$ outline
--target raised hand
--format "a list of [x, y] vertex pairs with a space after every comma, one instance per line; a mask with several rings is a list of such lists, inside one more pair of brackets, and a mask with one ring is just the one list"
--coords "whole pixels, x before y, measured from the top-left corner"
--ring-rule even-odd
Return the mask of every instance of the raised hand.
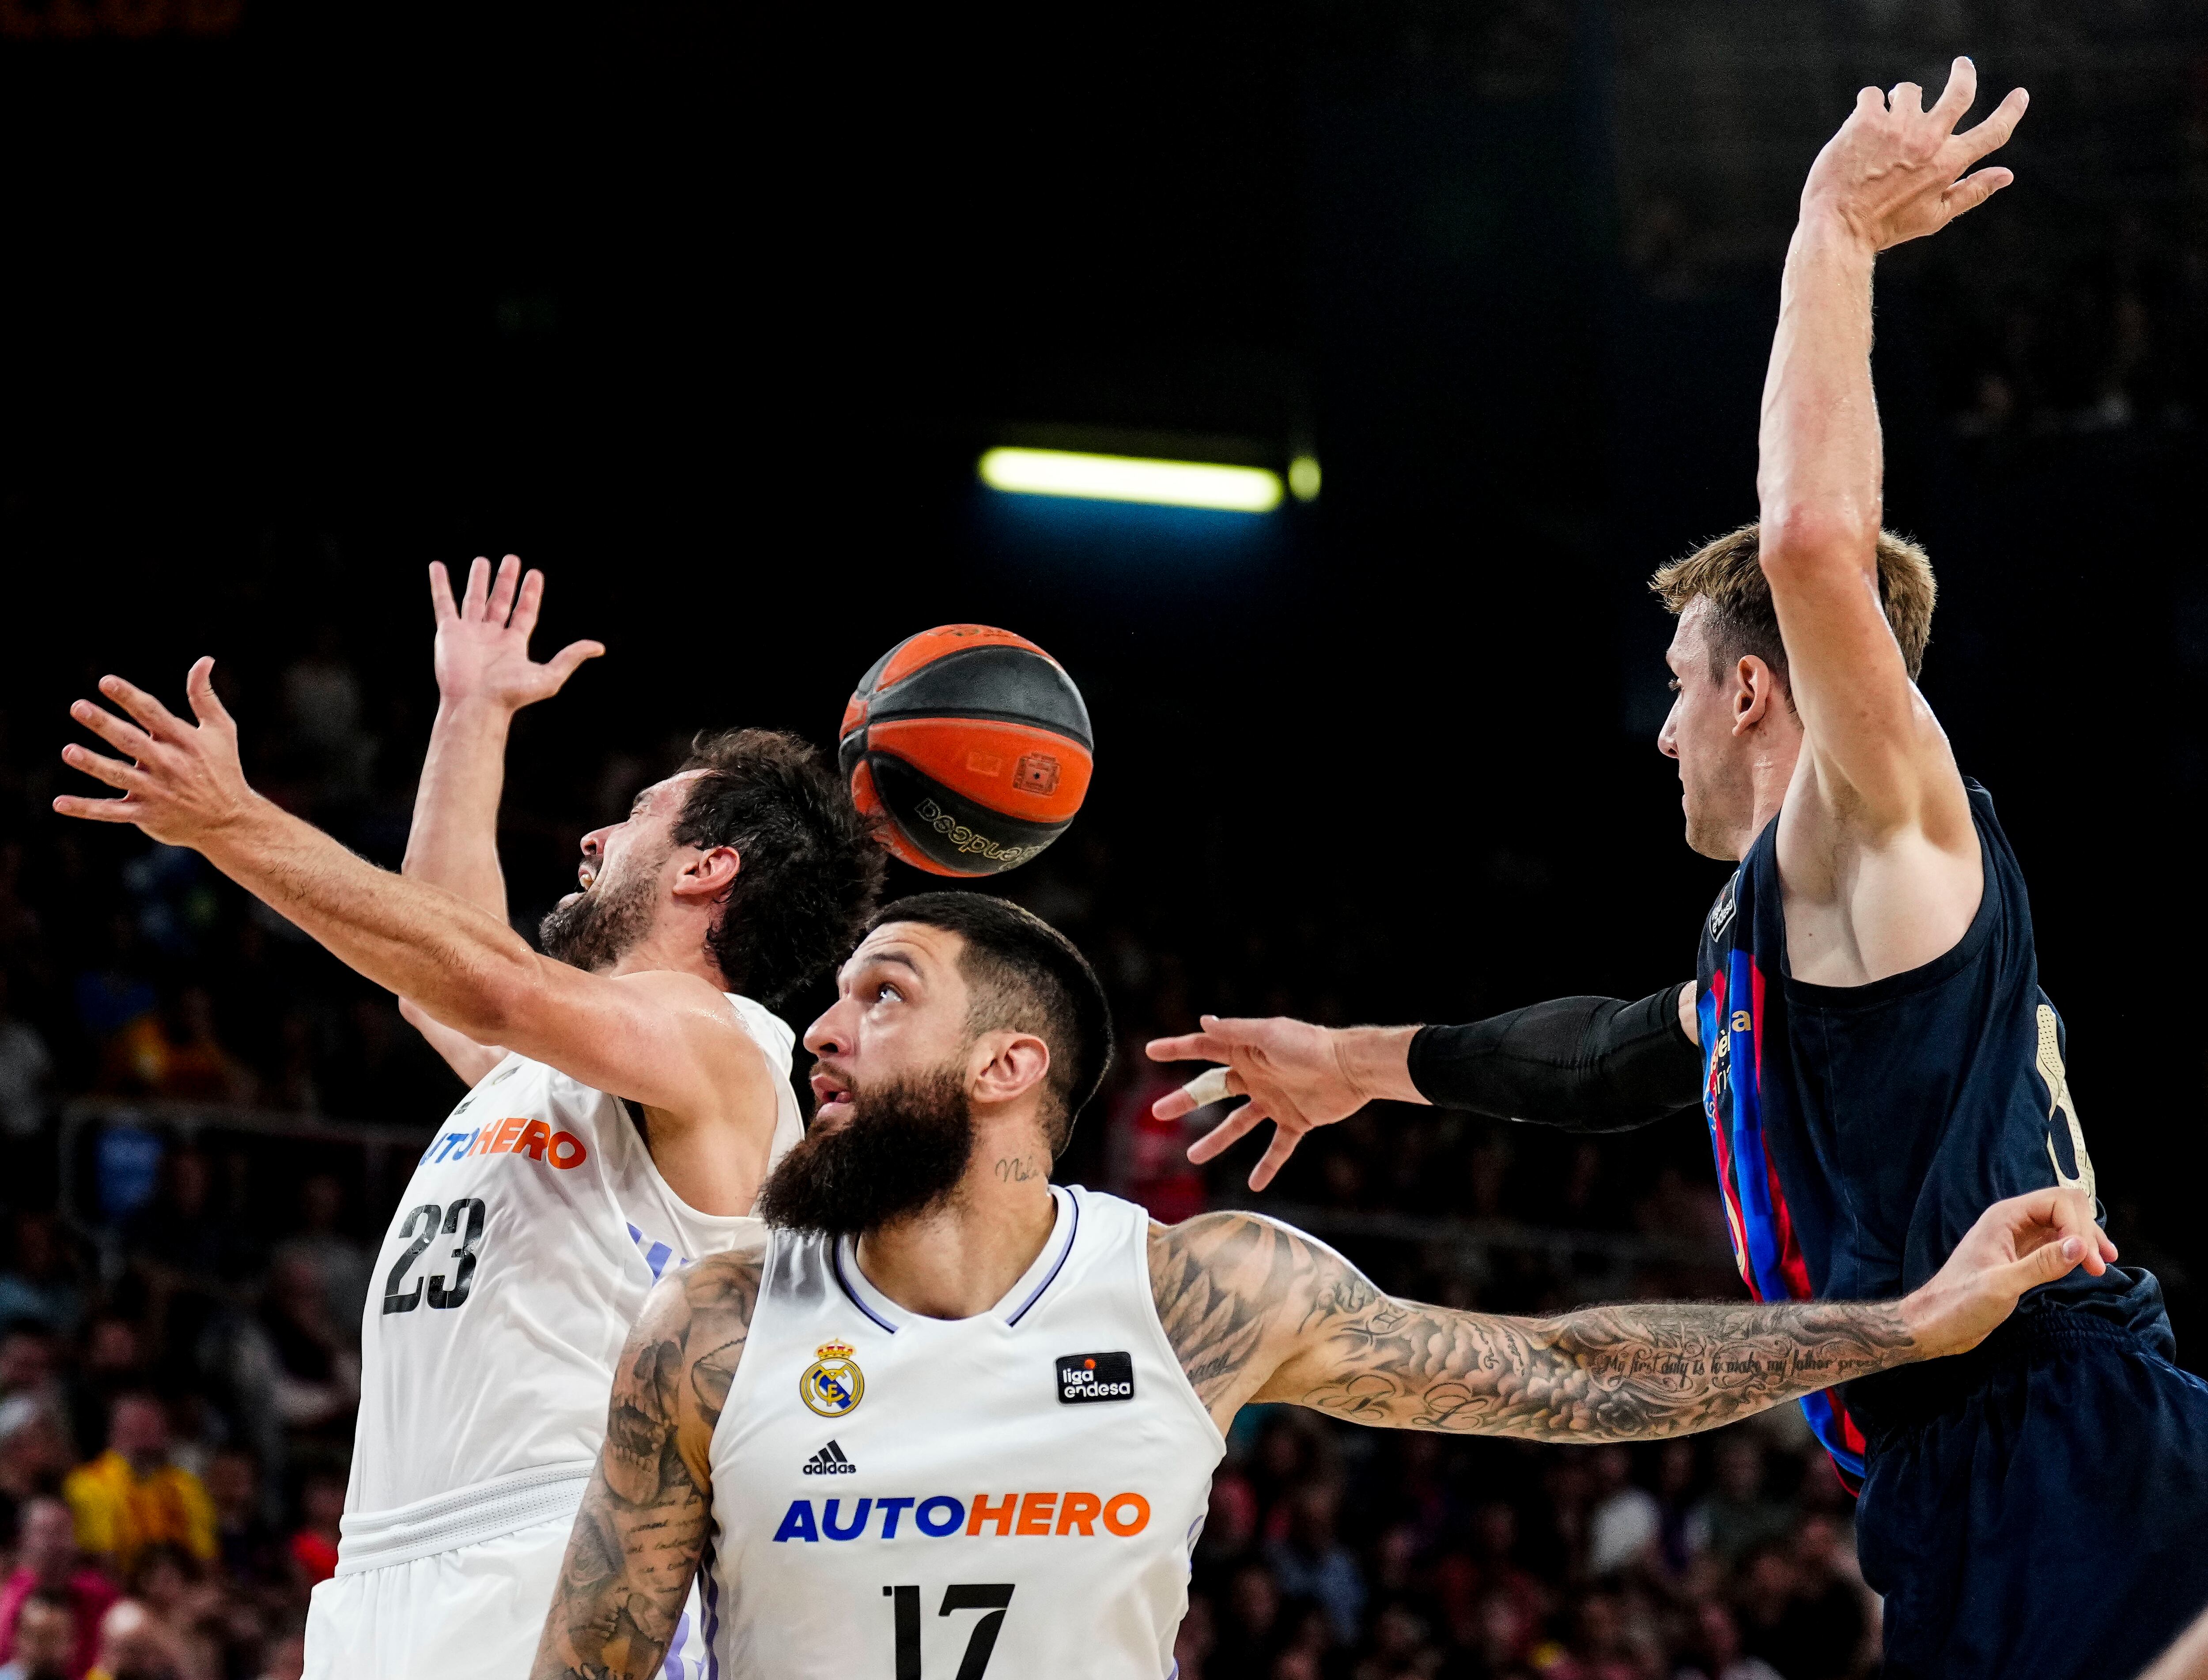
[[[1365, 1089], [1345, 1049], [1346, 1034], [1288, 1018], [1231, 1019], [1205, 1015], [1200, 1032], [1152, 1041], [1146, 1047], [1151, 1059], [1166, 1062], [1205, 1059], [1226, 1065], [1227, 1094], [1249, 1098], [1189, 1149], [1189, 1158], [1198, 1164], [1212, 1160], [1267, 1119], [1276, 1127], [1269, 1146], [1248, 1179], [1252, 1190], [1263, 1190], [1291, 1155], [1303, 1135], [1317, 1127], [1343, 1119], [1384, 1092]], [[1159, 1099], [1152, 1107], [1157, 1119], [1172, 1121], [1194, 1111], [1201, 1103], [1184, 1088]]]
[[480, 555], [472, 561], [464, 598], [456, 606], [446, 567], [435, 561], [429, 567], [436, 627], [434, 661], [441, 700], [447, 705], [482, 701], [512, 711], [555, 694], [582, 663], [605, 651], [596, 640], [577, 640], [543, 663], [531, 661], [527, 645], [540, 612], [544, 581], [542, 571], [531, 568], [524, 574], [518, 557], [508, 554], [499, 565], [494, 579], [489, 561]]
[[1983, 1212], [1935, 1276], [1901, 1302], [1905, 1317], [1925, 1358], [1962, 1353], [1977, 1345], [2009, 1316], [2024, 1292], [2063, 1276], [2080, 1263], [2091, 1275], [2101, 1275], [2119, 1251], [2094, 1221], [2092, 1200], [2079, 1190], [2051, 1188], [1997, 1202]]
[[1888, 95], [1875, 87], [1861, 90], [1854, 111], [1816, 159], [1803, 189], [1801, 214], [1805, 224], [1821, 215], [1834, 215], [1857, 237], [1877, 250], [1932, 233], [1979, 204], [2014, 178], [2009, 169], [1997, 166], [1965, 172], [2008, 141], [2029, 102], [2025, 89], [2013, 89], [1986, 120], [1960, 134], [1955, 128], [1977, 98], [1976, 69], [1969, 57], [1957, 58], [1942, 95], [1929, 111], [1922, 107], [1922, 89], [1915, 83], [1901, 82]]
[[118, 790], [119, 798], [58, 795], [52, 805], [58, 814], [98, 821], [134, 824], [157, 840], [173, 845], [199, 847], [212, 835], [247, 816], [258, 799], [242, 773], [236, 725], [212, 686], [213, 657], [201, 657], [189, 669], [186, 692], [197, 723], [185, 723], [154, 697], [117, 675], [105, 676], [99, 685], [102, 695], [129, 715], [122, 717], [88, 699], [71, 705], [70, 716], [126, 756], [117, 759], [72, 743], [63, 750], [63, 762]]

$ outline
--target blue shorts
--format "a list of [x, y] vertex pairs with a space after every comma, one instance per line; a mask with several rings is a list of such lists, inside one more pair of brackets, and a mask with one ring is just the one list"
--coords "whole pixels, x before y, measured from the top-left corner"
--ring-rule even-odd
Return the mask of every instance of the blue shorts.
[[1865, 1581], [1885, 1597], [1885, 1673], [1892, 1680], [1976, 1680], [2028, 1675], [2037, 1680], [2126, 1680], [2163, 1651], [2208, 1603], [2208, 1383], [2169, 1363], [2139, 1334], [2071, 1309], [2022, 1313], [1970, 1355], [1920, 1365], [1906, 1412], [1869, 1425], [1871, 1449], [1858, 1512], [1858, 1545]]

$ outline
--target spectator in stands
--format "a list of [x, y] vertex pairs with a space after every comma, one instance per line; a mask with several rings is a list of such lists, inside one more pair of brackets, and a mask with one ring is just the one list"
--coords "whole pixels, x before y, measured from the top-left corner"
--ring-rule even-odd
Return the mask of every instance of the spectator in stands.
[[1209, 1599], [1201, 1593], [1192, 1593], [1175, 1637], [1173, 1653], [1175, 1680], [1211, 1680], [1211, 1672], [1206, 1664], [1216, 1641]]
[[1323, 1613], [1330, 1638], [1343, 1646], [1353, 1646], [1359, 1633], [1366, 1593], [1357, 1560], [1336, 1536], [1340, 1496], [1339, 1486], [1328, 1481], [1297, 1489], [1289, 1499], [1287, 1533], [1267, 1546], [1266, 1556], [1281, 1591], [1288, 1597], [1311, 1602]]
[[69, 1250], [51, 1213], [26, 1212], [14, 1219], [9, 1269], [0, 1275], [0, 1328], [31, 1323], [64, 1338], [75, 1335], [83, 1314], [83, 1288]]
[[1473, 1562], [1479, 1571], [1483, 1598], [1508, 1599], [1527, 1626], [1537, 1626], [1548, 1611], [1548, 1593], [1539, 1581], [1517, 1561], [1517, 1514], [1510, 1503], [1497, 1500], [1486, 1502], [1475, 1511], [1473, 1521]]
[[143, 1604], [127, 1598], [116, 1603], [101, 1622], [99, 1659], [86, 1680], [196, 1680], [188, 1673], [188, 1655], [168, 1627]]
[[279, 1245], [273, 1257], [279, 1267], [295, 1259], [313, 1271], [321, 1289], [325, 1317], [349, 1344], [357, 1346], [363, 1311], [369, 1292], [373, 1261], [369, 1250], [341, 1232], [345, 1191], [336, 1175], [320, 1172], [308, 1178], [302, 1188], [302, 1229]]
[[349, 1337], [331, 1318], [321, 1275], [309, 1258], [294, 1251], [276, 1259], [254, 1326], [259, 1334], [241, 1346], [241, 1357], [251, 1365], [251, 1378], [287, 1429], [297, 1434], [342, 1424], [340, 1433], [349, 1439], [350, 1418], [359, 1395], [360, 1365]]
[[1775, 1539], [1760, 1543], [1738, 1562], [1733, 1601], [1735, 1617], [1746, 1651], [1775, 1666], [1789, 1653], [1785, 1619], [1794, 1596], [1796, 1576], [1783, 1542]]
[[29, 1023], [12, 1015], [9, 1005], [9, 985], [6, 969], [0, 966], [0, 1135], [17, 1143], [35, 1136], [42, 1130], [51, 1106], [48, 1086], [53, 1071], [53, 1059], [43, 1036]]
[[19, 1395], [0, 1403], [0, 1531], [11, 1543], [20, 1533], [23, 1511], [33, 1498], [54, 1496], [74, 1460], [53, 1408], [32, 1395]]
[[[267, 1642], [267, 1653], [257, 1680], [302, 1680], [304, 1668], [304, 1646], [303, 1628], [294, 1626], [279, 1633]], [[1191, 1674], [1187, 1680], [1201, 1680], [1201, 1675]]]
[[214, 1510], [219, 1557], [224, 1575], [236, 1584], [256, 1589], [274, 1587], [289, 1581], [285, 1549], [265, 1513], [258, 1470], [254, 1456], [240, 1448], [226, 1447], [213, 1455], [202, 1478]]
[[130, 1025], [118, 1041], [127, 1053], [129, 1072], [145, 1093], [170, 1099], [245, 1105], [254, 1101], [258, 1083], [249, 1068], [221, 1043], [216, 1031], [213, 999], [204, 985], [187, 985], [159, 1011]]
[[1596, 1449], [1592, 1458], [1596, 1498], [1588, 1525], [1587, 1574], [1598, 1578], [1622, 1571], [1648, 1555], [1659, 1538], [1661, 1512], [1656, 1497], [1631, 1482], [1632, 1456], [1627, 1447], [1612, 1444]]
[[69, 1427], [76, 1449], [82, 1454], [94, 1454], [106, 1446], [108, 1421], [117, 1395], [141, 1388], [144, 1383], [141, 1341], [135, 1326], [129, 1319], [107, 1312], [92, 1321], [75, 1380], [69, 1385]]
[[1624, 1604], [1613, 1593], [1596, 1593], [1580, 1601], [1568, 1653], [1540, 1666], [1545, 1680], [1647, 1680], [1657, 1670], [1647, 1648], [1654, 1638], [1644, 1618], [1629, 1617]]
[[1792, 1593], [1766, 1653], [1788, 1680], [1841, 1680], [1854, 1672], [1869, 1626], [1865, 1589], [1852, 1565], [1852, 1546], [1847, 1545], [1840, 1525], [1821, 1513], [1805, 1516], [1791, 1543]]
[[69, 1475], [63, 1491], [75, 1515], [78, 1545], [127, 1575], [145, 1546], [164, 1543], [178, 1545], [198, 1561], [211, 1562], [218, 1554], [214, 1509], [202, 1484], [189, 1470], [171, 1462], [171, 1430], [165, 1408], [157, 1398], [143, 1392], [122, 1394], [112, 1404], [108, 1431], [108, 1450]]
[[1265, 1680], [1271, 1668], [1271, 1659], [1285, 1634], [1281, 1590], [1270, 1572], [1262, 1564], [1251, 1563], [1237, 1570], [1229, 1587], [1225, 1628], [1212, 1655], [1215, 1680]]
[[32, 1500], [22, 1511], [15, 1567], [0, 1587], [0, 1659], [15, 1657], [20, 1617], [34, 1594], [64, 1606], [72, 1621], [73, 1641], [66, 1671], [72, 1680], [85, 1674], [99, 1652], [101, 1622], [118, 1595], [112, 1583], [81, 1557], [70, 1509], [58, 1499], [45, 1497]]
[[333, 1575], [338, 1560], [340, 1525], [346, 1494], [345, 1482], [333, 1475], [318, 1474], [308, 1478], [302, 1494], [303, 1523], [289, 1541], [288, 1553], [307, 1589]]
[[252, 1235], [258, 1228], [245, 1215], [239, 1175], [232, 1173], [225, 1205], [217, 1205], [212, 1163], [199, 1148], [189, 1145], [172, 1149], [162, 1162], [159, 1188], [153, 1203], [130, 1218], [125, 1239], [134, 1268], [147, 1291], [148, 1339], [171, 1384], [187, 1380], [201, 1337], [235, 1309], [236, 1299], [260, 1266], [262, 1253]]
[[1695, 1606], [1695, 1623], [1690, 1659], [1675, 1670], [1675, 1680], [1781, 1680], [1781, 1676], [1767, 1663], [1743, 1654], [1740, 1636], [1731, 1611], [1720, 1602], [1707, 1599]]
[[1730, 1568], [1751, 1551], [1780, 1539], [1791, 1527], [1790, 1513], [1783, 1504], [1767, 1498], [1764, 1491], [1766, 1461], [1763, 1443], [1751, 1430], [1736, 1427], [1716, 1438], [1714, 1487], [1696, 1509], [1689, 1526], [1689, 1541], [1696, 1552], [1707, 1552]]
[[159, 1000], [153, 988], [138, 971], [136, 931], [129, 915], [117, 912], [107, 919], [94, 964], [77, 975], [73, 990], [78, 1025], [86, 1040], [101, 1053], [103, 1087], [110, 1074], [127, 1078], [127, 1063], [112, 1059], [110, 1049], [129, 1026], [153, 1012]]
[[85, 1668], [75, 1661], [77, 1638], [73, 1607], [67, 1597], [39, 1590], [24, 1599], [16, 1611], [10, 1657], [0, 1665], [0, 1680], [78, 1680]]
[[190, 1555], [172, 1544], [159, 1543], [144, 1547], [129, 1576], [126, 1600], [142, 1605], [159, 1628], [189, 1680], [214, 1680], [225, 1671], [224, 1647], [228, 1641], [230, 1600], [219, 1577], [211, 1580]]
[[27, 1398], [58, 1414], [66, 1406], [66, 1393], [54, 1371], [53, 1340], [42, 1324], [33, 1322], [0, 1320], [9, 1326], [0, 1331], [0, 1406], [11, 1400]]

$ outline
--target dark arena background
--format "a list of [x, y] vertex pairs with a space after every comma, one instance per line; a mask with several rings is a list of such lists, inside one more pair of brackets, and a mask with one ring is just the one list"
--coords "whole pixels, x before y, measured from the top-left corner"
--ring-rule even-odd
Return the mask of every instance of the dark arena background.
[[[1652, 567], [1754, 514], [1757, 399], [1800, 178], [1855, 93], [1976, 56], [1987, 95], [2031, 87], [2009, 193], [1881, 266], [1876, 371], [1887, 437], [1887, 522], [1925, 543], [1942, 586], [1923, 687], [2019, 852], [2113, 1236], [2167, 1285], [2182, 1364], [2205, 1370], [2202, 822], [2208, 585], [2199, 518], [2208, 417], [2208, 7], [2195, 1], [1313, 0], [756, 13], [696, 5], [451, 9], [270, 0], [0, 0], [6, 258], [0, 265], [0, 559], [8, 598], [0, 748], [0, 1539], [13, 1549], [7, 1609], [50, 1559], [29, 1520], [141, 1394], [214, 1512], [177, 1544], [85, 1555], [82, 1591], [136, 1594], [162, 1633], [148, 1677], [296, 1676], [305, 1593], [333, 1559], [371, 1257], [412, 1161], [460, 1089], [380, 993], [185, 852], [51, 816], [70, 700], [117, 670], [177, 701], [189, 662], [213, 653], [256, 784], [381, 863], [398, 863], [435, 699], [424, 563], [516, 551], [549, 576], [539, 654], [587, 634], [610, 651], [517, 727], [501, 835], [518, 927], [573, 886], [577, 844], [710, 725], [769, 723], [829, 743], [853, 682], [899, 636], [957, 620], [1013, 627], [1071, 669], [1096, 722], [1096, 782], [1073, 831], [1004, 885], [1082, 944], [1113, 987], [1123, 1053], [1059, 1171], [1177, 1216], [1242, 1200], [1254, 1145], [1200, 1173], [1145, 1109], [1168, 1084], [1137, 1047], [1208, 1011], [1347, 1021], [1460, 1020], [1566, 992], [1636, 997], [1692, 974], [1695, 925], [1726, 873], [1683, 845]], [[1366, 1433], [1280, 1409], [1244, 1414], [1197, 1556], [1181, 1679], [1827, 1680], [1876, 1671], [1877, 1606], [1855, 1573], [1850, 1503], [1791, 1409], [1660, 1449], [1559, 1449]], [[1738, 1295], [1699, 1122], [1584, 1143], [1526, 1127], [1383, 1105], [1307, 1143], [1269, 1200], [1401, 1293], [1517, 1312], [1634, 1295]], [[1004, 495], [976, 477], [991, 446], [1065, 443], [1319, 471], [1316, 495], [1258, 514]]]

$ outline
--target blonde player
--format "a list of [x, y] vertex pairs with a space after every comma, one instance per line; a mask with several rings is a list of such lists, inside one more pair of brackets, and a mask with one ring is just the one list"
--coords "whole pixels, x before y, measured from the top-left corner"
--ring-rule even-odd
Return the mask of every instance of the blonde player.
[[1251, 1401], [1301, 1404], [1366, 1424], [1585, 1442], [1656, 1437], [1712, 1427], [1840, 1379], [1972, 1347], [2010, 1313], [2021, 1291], [2109, 1257], [2083, 1195], [2051, 1189], [1989, 1209], [1935, 1277], [1900, 1301], [1618, 1306], [1534, 1321], [1446, 1310], [1387, 1297], [1323, 1245], [1260, 1216], [1226, 1212], [1161, 1228], [1130, 1203], [1049, 1183], [1050, 1167], [1109, 1054], [1109, 1017], [1095, 974], [1061, 935], [1005, 901], [971, 892], [926, 894], [885, 908], [839, 975], [839, 1001], [807, 1031], [819, 1104], [813, 1132], [776, 1170], [760, 1199], [771, 1245], [718, 1255], [659, 1285], [618, 1365], [605, 1445], [578, 1518], [534, 1671], [537, 1680], [656, 1675], [702, 1560], [711, 1660], [729, 1680], [841, 1675], [970, 1680], [1010, 1676], [1167, 1677], [1210, 1477], [1237, 1410]]
[[363, 1393], [337, 1575], [314, 1593], [306, 1671], [313, 1676], [513, 1677], [526, 1671], [574, 1510], [603, 1437], [605, 1395], [624, 1338], [656, 1277], [764, 1235], [749, 1211], [772, 1161], [802, 1130], [789, 1077], [793, 1036], [771, 1005], [847, 950], [879, 881], [880, 855], [833, 775], [801, 741], [759, 730], [704, 738], [682, 771], [641, 793], [627, 819], [584, 839], [582, 885], [544, 921], [541, 956], [507, 927], [493, 836], [507, 724], [518, 707], [553, 693], [595, 645], [579, 644], [543, 667], [526, 656], [543, 583], [509, 558], [495, 585], [480, 561], [461, 603], [435, 576], [441, 702], [404, 877], [376, 868], [252, 791], [239, 768], [236, 729], [199, 661], [187, 681], [196, 726], [119, 678], [99, 686], [128, 717], [81, 701], [72, 714], [131, 762], [70, 747], [64, 759], [121, 791], [119, 799], [57, 799], [63, 814], [136, 825], [159, 840], [191, 847], [369, 978], [392, 989], [473, 1088], [429, 1143], [386, 1238], [363, 1322]]

